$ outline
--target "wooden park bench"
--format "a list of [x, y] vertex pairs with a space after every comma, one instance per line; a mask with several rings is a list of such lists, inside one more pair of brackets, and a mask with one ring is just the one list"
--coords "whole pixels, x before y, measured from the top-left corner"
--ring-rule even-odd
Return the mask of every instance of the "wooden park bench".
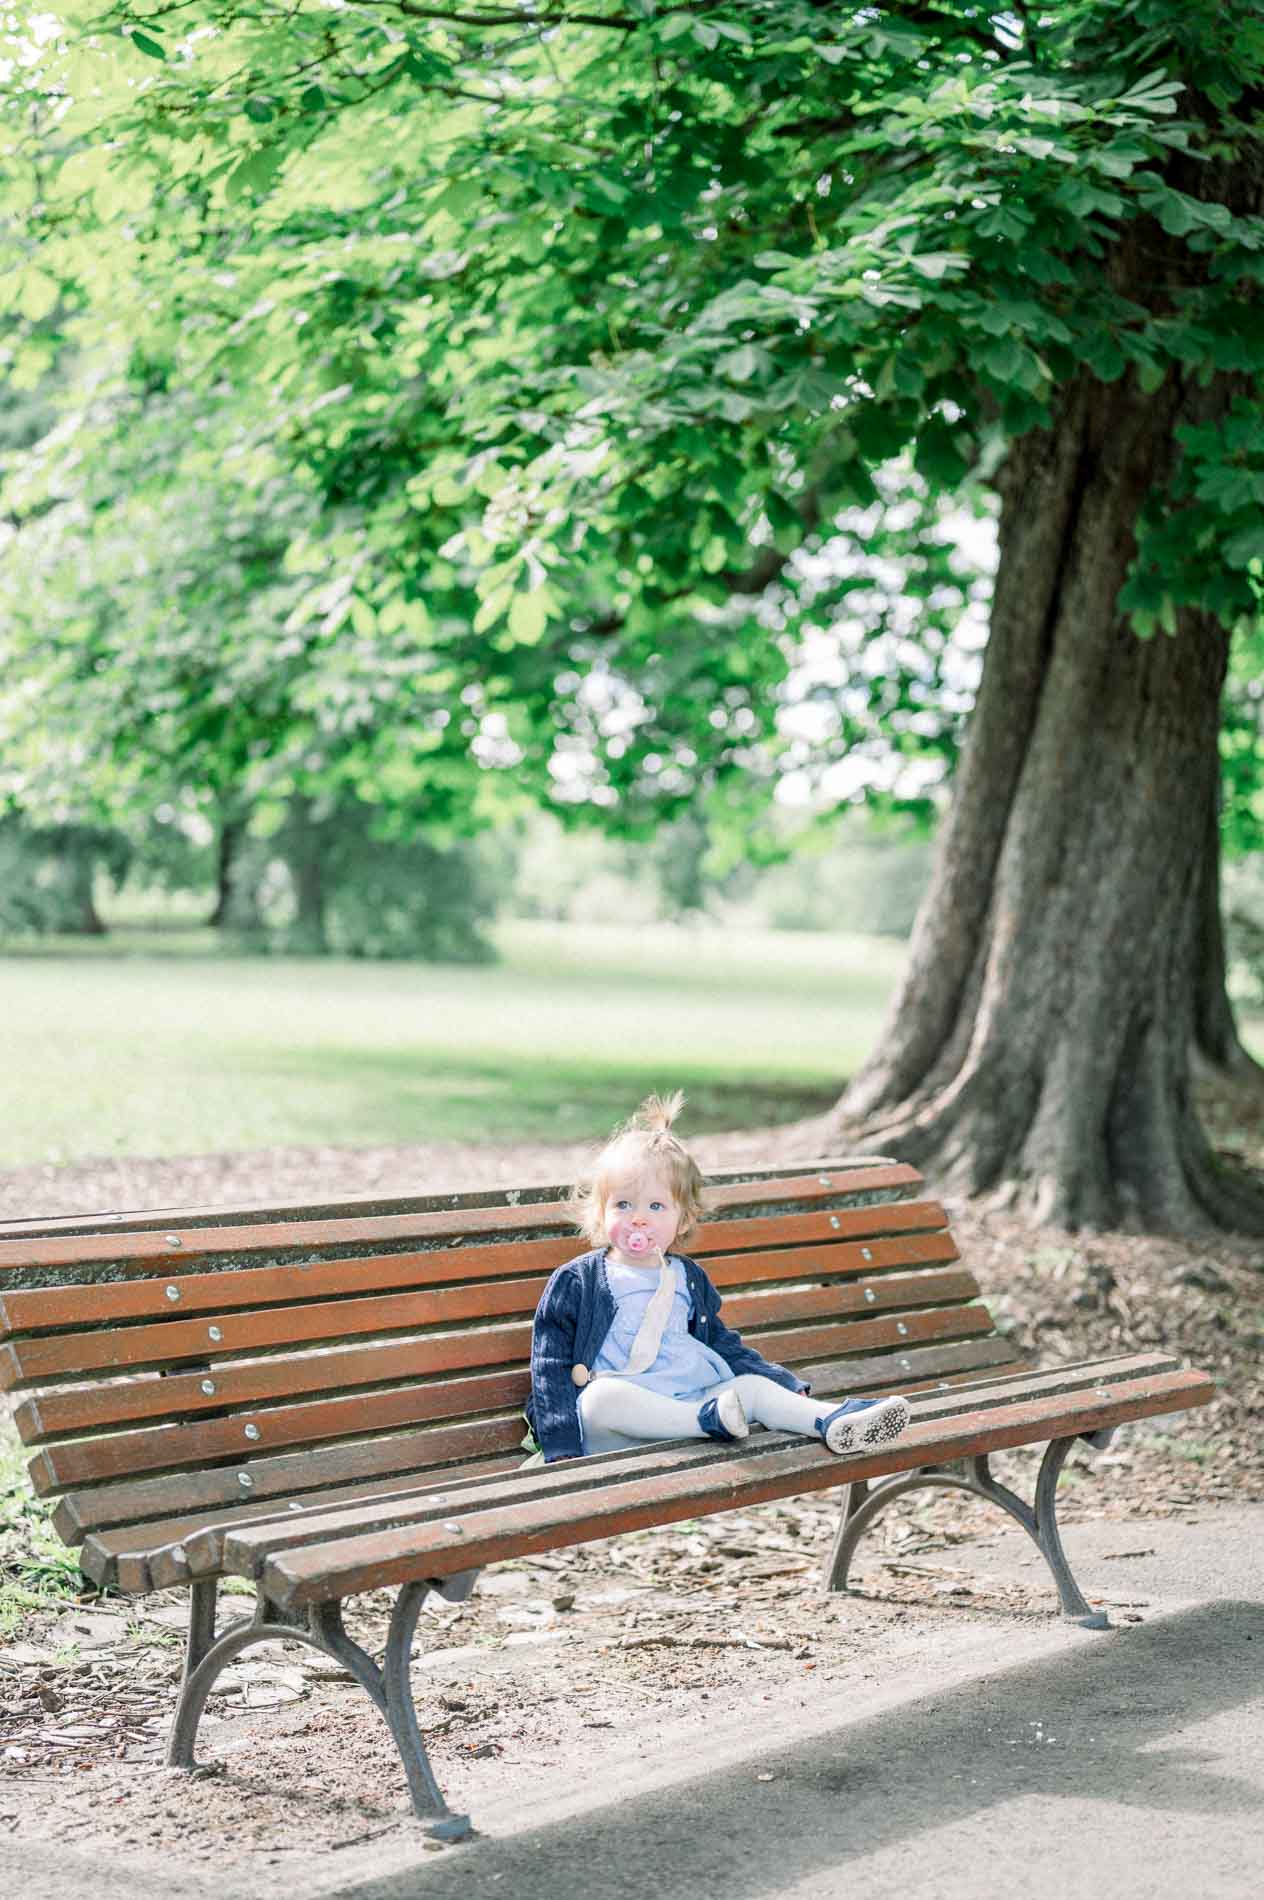
[[[826, 1569], [827, 1588], [843, 1589], [856, 1542], [885, 1505], [918, 1486], [954, 1485], [993, 1501], [1025, 1527], [1048, 1562], [1065, 1614], [1101, 1628], [1069, 1572], [1054, 1519], [1057, 1476], [1077, 1439], [1099, 1444], [1121, 1422], [1205, 1403], [1211, 1380], [1153, 1351], [1034, 1370], [995, 1327], [935, 1202], [920, 1198], [914, 1170], [884, 1159], [718, 1173], [710, 1182], [710, 1212], [691, 1247], [725, 1295], [725, 1319], [826, 1396], [903, 1390], [914, 1398], [908, 1434], [879, 1453], [838, 1459], [809, 1439], [756, 1431], [740, 1445], [684, 1440], [523, 1470], [521, 1446], [532, 1311], [550, 1270], [583, 1248], [556, 1186], [277, 1209], [201, 1210], [10, 1224], [0, 1229], [0, 1382], [11, 1392], [36, 1492], [57, 1498], [54, 1524], [94, 1582], [128, 1594], [189, 1585], [191, 1606], [185, 1670], [168, 1760], [192, 1768], [197, 1723], [216, 1675], [248, 1645], [284, 1637], [316, 1645], [359, 1680], [391, 1727], [417, 1812], [440, 1837], [458, 1838], [470, 1824], [449, 1811], [428, 1764], [410, 1693], [409, 1653], [426, 1591], [461, 1597], [484, 1564], [815, 1491], [842, 1491], [840, 1531]], [[381, 1666], [344, 1632], [340, 1606], [349, 1595], [398, 1585]], [[994, 1450], [1047, 1443], [1031, 1507], [989, 1473]], [[255, 1613], [215, 1636], [217, 1584], [226, 1577], [248, 1578], [257, 1589]]]

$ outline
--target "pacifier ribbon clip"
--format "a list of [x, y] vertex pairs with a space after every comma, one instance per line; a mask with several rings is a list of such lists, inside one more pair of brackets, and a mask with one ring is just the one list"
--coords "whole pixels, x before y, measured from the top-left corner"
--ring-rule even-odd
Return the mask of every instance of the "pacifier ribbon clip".
[[676, 1291], [676, 1273], [661, 1250], [657, 1250], [660, 1265], [658, 1283], [648, 1303], [632, 1345], [627, 1364], [622, 1370], [623, 1377], [649, 1371], [657, 1358]]

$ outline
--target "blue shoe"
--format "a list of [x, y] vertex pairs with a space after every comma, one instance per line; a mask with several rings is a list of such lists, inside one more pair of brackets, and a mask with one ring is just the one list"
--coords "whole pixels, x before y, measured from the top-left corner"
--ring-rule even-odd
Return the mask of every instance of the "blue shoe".
[[840, 1455], [874, 1450], [899, 1438], [907, 1427], [910, 1416], [909, 1402], [900, 1395], [881, 1400], [853, 1398], [816, 1420], [816, 1431], [829, 1451]]
[[725, 1391], [704, 1401], [698, 1412], [698, 1425], [704, 1435], [725, 1442], [737, 1442], [748, 1437], [749, 1426], [740, 1398], [736, 1391]]

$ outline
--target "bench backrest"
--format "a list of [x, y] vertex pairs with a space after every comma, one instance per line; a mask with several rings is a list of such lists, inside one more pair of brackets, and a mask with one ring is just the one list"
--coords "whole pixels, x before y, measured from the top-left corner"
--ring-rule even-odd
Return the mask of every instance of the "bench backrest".
[[[18, 1431], [37, 1450], [29, 1468], [37, 1491], [60, 1496], [55, 1524], [72, 1545], [91, 1533], [102, 1580], [141, 1590], [157, 1578], [146, 1554], [174, 1543], [195, 1523], [225, 1522], [335, 1496], [362, 1497], [437, 1478], [511, 1468], [521, 1455], [532, 1312], [550, 1271], [582, 1248], [560, 1188], [538, 1186], [389, 1204], [379, 1200], [299, 1211], [133, 1220], [122, 1233], [103, 1223], [0, 1239], [0, 1386], [15, 1392]], [[1016, 1361], [961, 1267], [941, 1206], [916, 1197], [921, 1178], [903, 1164], [879, 1160], [805, 1163], [769, 1172], [735, 1169], [710, 1177], [707, 1220], [689, 1244], [724, 1295], [724, 1316], [768, 1357], [798, 1368], [818, 1390], [878, 1390], [946, 1383]]]

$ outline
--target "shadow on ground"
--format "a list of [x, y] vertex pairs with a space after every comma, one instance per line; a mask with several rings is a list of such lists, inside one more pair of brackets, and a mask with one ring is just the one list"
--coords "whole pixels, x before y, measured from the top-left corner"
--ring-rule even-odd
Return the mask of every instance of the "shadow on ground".
[[614, 1799], [547, 1825], [505, 1833], [506, 1814], [480, 1816], [488, 1834], [394, 1874], [337, 1888], [341, 1900], [403, 1900], [404, 1895], [513, 1895], [515, 1900], [657, 1894], [746, 1900], [765, 1895], [1013, 1893], [1214, 1894], [1220, 1900], [1256, 1892], [1264, 1843], [1264, 1751], [1260, 1750], [1264, 1604], [1231, 1601], [1171, 1615], [1144, 1627], [1091, 1638], [1051, 1658], [971, 1681], [761, 1754], [753, 1748], [754, 1710], [735, 1751], [732, 1730], [715, 1740], [722, 1761], [678, 1762], [674, 1784], [644, 1787], [634, 1765]]

